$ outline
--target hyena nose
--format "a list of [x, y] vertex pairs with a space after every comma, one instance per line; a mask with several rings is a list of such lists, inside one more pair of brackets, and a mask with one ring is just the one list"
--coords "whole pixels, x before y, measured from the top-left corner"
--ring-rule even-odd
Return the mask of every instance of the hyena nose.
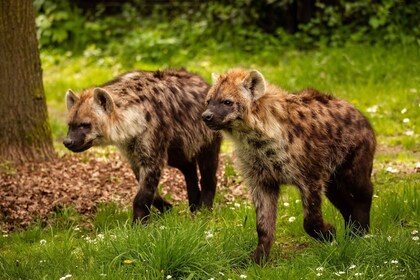
[[74, 142], [72, 139], [68, 139], [68, 138], [64, 140], [63, 143], [65, 147], [69, 148], [73, 146]]
[[203, 120], [206, 122], [208, 122], [212, 120], [213, 118], [213, 113], [209, 112], [210, 111], [205, 111], [202, 115]]

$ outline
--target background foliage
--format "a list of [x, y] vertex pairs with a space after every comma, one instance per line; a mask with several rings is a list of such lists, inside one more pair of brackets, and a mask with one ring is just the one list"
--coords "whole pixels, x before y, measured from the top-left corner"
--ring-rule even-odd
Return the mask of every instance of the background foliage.
[[197, 53], [221, 51], [232, 48], [251, 53], [293, 47], [300, 49], [311, 49], [324, 46], [342, 46], [356, 43], [390, 45], [420, 45], [420, 5], [414, 0], [359, 0], [355, 1], [333, 0], [328, 1], [312, 0], [248, 0], [230, 1], [224, 0], [202, 1], [171, 1], [167, 0], [155, 1], [137, 0], [114, 2], [104, 0], [86, 1], [71, 1], [35, 0], [37, 19], [38, 36], [41, 47], [80, 52], [90, 47], [106, 49], [109, 54], [118, 55], [128, 62], [134, 59], [154, 62], [181, 55], [185, 56], [184, 50], [188, 49], [188, 57], [194, 57]]

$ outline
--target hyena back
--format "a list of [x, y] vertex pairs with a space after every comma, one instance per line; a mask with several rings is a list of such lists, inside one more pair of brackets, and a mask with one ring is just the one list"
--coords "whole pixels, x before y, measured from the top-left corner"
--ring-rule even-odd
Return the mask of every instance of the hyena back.
[[[212, 207], [216, 186], [216, 174], [221, 136], [207, 128], [200, 116], [204, 110], [204, 101], [209, 85], [200, 77], [185, 71], [166, 70], [162, 72], [135, 71], [126, 73], [99, 87], [82, 90], [78, 96], [69, 90], [66, 95], [66, 103], [69, 111], [68, 118], [69, 131], [63, 145], [75, 152], [82, 152], [95, 145], [112, 144], [116, 145], [129, 162], [139, 184], [139, 189], [133, 201], [134, 221], [146, 221], [152, 204], [162, 212], [172, 206], [157, 193], [157, 187], [163, 168], [166, 163], [179, 169], [185, 175], [190, 210], [194, 211], [198, 206]], [[197, 164], [201, 174], [200, 191], [198, 181]]]
[[335, 234], [334, 226], [324, 222], [321, 211], [321, 199], [323, 192], [344, 217], [346, 227], [351, 228], [354, 233], [362, 235], [369, 230], [369, 216], [373, 191], [371, 180], [372, 165], [376, 142], [374, 132], [368, 120], [348, 102], [308, 89], [296, 94], [291, 94], [281, 89], [266, 83], [262, 74], [257, 71], [248, 71], [241, 69], [233, 69], [226, 74], [213, 77], [213, 85], [207, 96], [207, 109], [202, 116], [207, 125], [214, 130], [221, 130], [235, 142], [240, 167], [246, 183], [250, 187], [256, 210], [257, 220], [258, 244], [253, 256], [254, 260], [259, 262], [268, 256], [275, 234], [279, 184], [295, 184], [300, 190], [304, 212], [304, 229], [312, 237], [323, 240], [330, 240]]

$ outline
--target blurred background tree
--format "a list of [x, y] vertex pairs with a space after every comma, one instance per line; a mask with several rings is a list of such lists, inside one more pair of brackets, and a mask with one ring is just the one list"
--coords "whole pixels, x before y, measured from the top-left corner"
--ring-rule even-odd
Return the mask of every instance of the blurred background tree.
[[0, 159], [11, 161], [42, 161], [54, 157], [54, 152], [42, 79], [42, 73], [35, 27], [35, 20], [34, 7], [32, 1], [18, 0], [2, 0], [0, 4], [0, 107]]

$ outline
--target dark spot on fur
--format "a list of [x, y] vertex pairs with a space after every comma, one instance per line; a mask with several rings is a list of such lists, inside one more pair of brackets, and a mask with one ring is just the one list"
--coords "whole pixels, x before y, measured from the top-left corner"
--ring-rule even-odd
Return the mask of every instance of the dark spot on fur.
[[311, 111], [311, 116], [313, 119], [317, 119], [317, 113], [315, 111]]
[[155, 78], [162, 79], [164, 75], [164, 73], [160, 71], [156, 71], [153, 75]]
[[140, 102], [143, 102], [148, 99], [145, 95], [140, 95], [139, 98]]
[[304, 113], [302, 111], [298, 111], [299, 118], [302, 120], [304, 120], [306, 118]]
[[153, 87], [153, 90], [156, 95], [160, 94], [160, 90], [156, 87]]
[[273, 168], [276, 173], [282, 173], [283, 171], [283, 166], [280, 162], [276, 162], [273, 164]]
[[288, 138], [289, 144], [292, 144], [294, 139], [293, 140], [293, 135], [290, 130], [289, 132], [288, 130]]
[[123, 94], [127, 94], [127, 89], [126, 88], [122, 88], [121, 91]]
[[254, 148], [259, 149], [268, 144], [268, 142], [266, 141], [252, 138], [248, 138], [248, 140], [247, 140], [249, 145], [253, 146]]
[[156, 80], [150, 77], [147, 77], [146, 80], [150, 83], [154, 84], [156, 81]]
[[303, 134], [304, 130], [303, 132], [303, 128], [300, 124], [296, 124], [296, 126], [295, 124], [293, 130], [294, 132], [296, 137], [300, 137]]
[[142, 85], [140, 84], [136, 84], [135, 87], [134, 87], [137, 93], [141, 92], [143, 89]]
[[347, 111], [346, 115], [344, 117], [344, 123], [347, 125], [351, 125], [352, 123], [352, 115], [350, 111]]
[[266, 149], [265, 155], [268, 157], [272, 157], [276, 155], [276, 153], [274, 149], [268, 149], [267, 151]]
[[151, 118], [151, 116], [150, 112], [147, 111], [145, 117], [146, 121], [149, 122], [150, 122]]

